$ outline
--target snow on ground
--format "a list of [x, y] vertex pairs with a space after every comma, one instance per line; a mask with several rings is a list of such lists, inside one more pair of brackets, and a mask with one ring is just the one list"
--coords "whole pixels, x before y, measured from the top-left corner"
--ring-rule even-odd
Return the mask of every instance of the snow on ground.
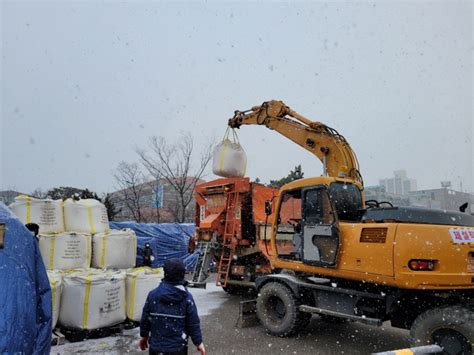
[[213, 310], [220, 307], [225, 301], [229, 299], [229, 295], [223, 291], [221, 287], [216, 286], [215, 282], [210, 282], [206, 284], [207, 289], [189, 289], [192, 294], [194, 299], [197, 306], [199, 316], [206, 316], [210, 314]]
[[[146, 354], [138, 350], [139, 328], [135, 329], [123, 331], [120, 335], [97, 339], [92, 339], [81, 342], [71, 343], [52, 347], [51, 354], [65, 355], [68, 354], [104, 354], [108, 355], [125, 354]], [[209, 315], [215, 309], [220, 307], [230, 297], [221, 288], [216, 286], [214, 282], [208, 282], [205, 289], [189, 289], [193, 296], [198, 309], [199, 316], [201, 317]]]

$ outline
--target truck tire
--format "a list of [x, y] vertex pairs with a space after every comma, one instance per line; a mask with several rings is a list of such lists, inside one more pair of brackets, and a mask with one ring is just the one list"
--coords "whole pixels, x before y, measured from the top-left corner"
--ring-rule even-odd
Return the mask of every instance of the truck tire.
[[283, 337], [292, 335], [307, 326], [311, 319], [311, 314], [299, 311], [299, 303], [290, 289], [280, 283], [274, 282], [270, 282], [262, 287], [259, 292], [256, 305], [258, 318], [269, 334]]
[[456, 305], [430, 309], [416, 318], [410, 330], [411, 342], [413, 346], [420, 346], [428, 344], [439, 344], [443, 349], [445, 354], [472, 354], [474, 339], [474, 313], [472, 308], [465, 306]]

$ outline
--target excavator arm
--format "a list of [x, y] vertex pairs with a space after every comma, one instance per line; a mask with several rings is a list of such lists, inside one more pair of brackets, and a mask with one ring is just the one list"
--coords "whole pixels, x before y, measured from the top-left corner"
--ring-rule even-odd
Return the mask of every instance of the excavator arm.
[[265, 102], [246, 111], [235, 111], [234, 116], [230, 118], [228, 123], [231, 128], [238, 128], [242, 125], [264, 125], [269, 128], [278, 132], [318, 157], [323, 164], [324, 174], [328, 176], [348, 178], [363, 185], [362, 177], [359, 171], [359, 166], [356, 155], [345, 138], [334, 129], [320, 122], [314, 122], [307, 118], [297, 113], [280, 101], [273, 100]]

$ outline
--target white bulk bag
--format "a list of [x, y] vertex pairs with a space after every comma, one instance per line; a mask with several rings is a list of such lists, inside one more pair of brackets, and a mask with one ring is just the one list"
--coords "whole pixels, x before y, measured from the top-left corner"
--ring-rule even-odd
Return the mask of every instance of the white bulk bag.
[[47, 273], [51, 289], [52, 299], [52, 328], [54, 329], [57, 323], [59, 315], [60, 306], [60, 302], [62, 287], [62, 278], [61, 274], [57, 271], [49, 271], [48, 269]]
[[76, 201], [72, 199], [67, 199], [64, 203], [64, 215], [65, 227], [67, 231], [83, 232], [93, 234], [109, 230], [109, 224], [106, 207], [101, 202], [94, 199], [83, 199]]
[[234, 130], [232, 128], [233, 138], [229, 140], [229, 130], [227, 130], [222, 142], [215, 147], [213, 154], [213, 173], [219, 176], [226, 177], [241, 177], [245, 176], [247, 160], [246, 154], [241, 145]]
[[89, 268], [91, 259], [91, 235], [84, 233], [66, 232], [59, 234], [50, 234], [46, 235], [40, 234], [39, 239], [39, 246], [41, 255], [46, 268], [50, 270], [53, 269], [66, 270], [79, 268], [80, 269]]
[[126, 319], [125, 286], [125, 272], [121, 271], [105, 271], [91, 269], [87, 271], [72, 273], [63, 277], [63, 286], [59, 319], [59, 323], [63, 326], [91, 330], [111, 326], [122, 322]]
[[164, 275], [161, 268], [154, 269], [147, 267], [140, 267], [133, 269], [127, 270], [126, 285], [127, 314], [127, 318], [134, 321], [140, 321], [142, 315], [142, 311], [149, 292], [159, 285]]
[[137, 239], [134, 230], [128, 229], [116, 230], [111, 230], [107, 232], [95, 234], [92, 238], [92, 267], [101, 268], [109, 268], [126, 269], [135, 267], [136, 263], [137, 247]]
[[40, 229], [40, 233], [59, 233], [64, 231], [62, 200], [41, 199], [37, 199], [24, 195], [20, 195], [14, 199], [16, 200], [9, 207], [13, 212], [24, 224], [31, 223], [35, 223], [39, 225]]

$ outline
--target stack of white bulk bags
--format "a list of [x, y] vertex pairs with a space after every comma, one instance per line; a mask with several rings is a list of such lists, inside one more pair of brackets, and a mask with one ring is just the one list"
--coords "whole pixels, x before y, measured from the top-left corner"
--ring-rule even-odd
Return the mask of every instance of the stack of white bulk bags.
[[52, 328], [54, 329], [57, 323], [59, 315], [60, 305], [62, 286], [62, 277], [60, 273], [56, 271], [47, 271], [47, 273], [51, 289], [52, 299]]
[[63, 289], [61, 299], [61, 305], [59, 319], [60, 324], [67, 327], [77, 328], [87, 330], [95, 329], [112, 326], [122, 322], [126, 319], [125, 280], [125, 271], [103, 271], [91, 270], [72, 273], [63, 277]]
[[126, 269], [135, 267], [136, 263], [137, 238], [134, 230], [128, 229], [116, 230], [111, 230], [106, 232], [94, 234], [92, 240], [92, 248], [93, 252], [92, 259], [92, 267], [99, 268], [107, 268]]
[[103, 232], [109, 230], [109, 224], [106, 207], [101, 202], [94, 199], [83, 199], [76, 201], [72, 199], [67, 199], [64, 203], [64, 215], [65, 227], [67, 231], [73, 231], [93, 234]]
[[134, 321], [140, 321], [143, 308], [149, 292], [159, 285], [163, 276], [163, 272], [161, 268], [157, 269], [153, 269], [148, 267], [140, 267], [138, 268], [127, 270], [126, 284], [127, 318]]
[[25, 195], [21, 195], [16, 197], [14, 202], [9, 206], [13, 212], [24, 224], [31, 223], [35, 223], [39, 225], [40, 229], [40, 233], [60, 233], [64, 231], [62, 200], [40, 199], [36, 199]]
[[82, 269], [89, 268], [91, 260], [91, 235], [86, 233], [64, 232], [66, 233], [54, 234], [40, 234], [39, 239], [39, 246], [41, 255], [46, 268], [50, 270], [55, 269], [61, 270], [78, 269], [76, 268]]

